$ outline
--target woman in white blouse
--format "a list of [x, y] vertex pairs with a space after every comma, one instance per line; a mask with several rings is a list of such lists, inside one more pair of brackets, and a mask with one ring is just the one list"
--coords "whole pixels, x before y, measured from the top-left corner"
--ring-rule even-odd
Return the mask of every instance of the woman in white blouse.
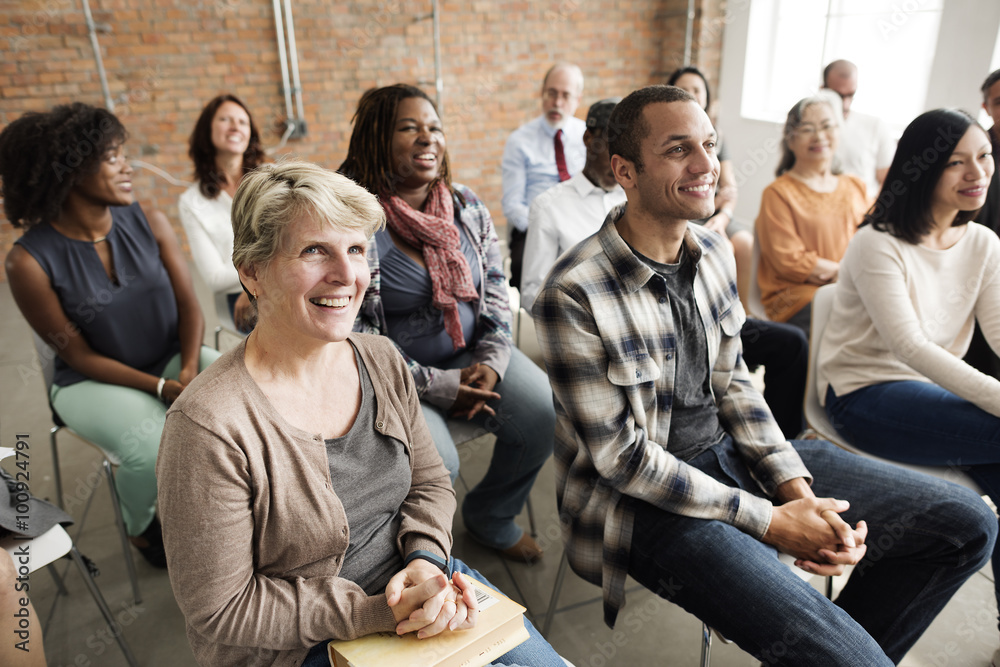
[[233, 237], [230, 215], [232, 198], [244, 175], [262, 163], [265, 157], [258, 130], [247, 108], [239, 98], [225, 93], [211, 100], [202, 111], [189, 140], [189, 155], [194, 163], [196, 182], [180, 196], [179, 211], [195, 265], [202, 278], [213, 293], [226, 293], [232, 319], [240, 331], [247, 332], [252, 330], [256, 315], [244, 290], [232, 261]]
[[[954, 466], [974, 479], [995, 503], [1000, 504], [1000, 382], [963, 362], [977, 320], [993, 351], [1000, 351], [1000, 238], [991, 230], [972, 221], [983, 204], [994, 169], [990, 138], [971, 116], [959, 110], [940, 109], [922, 114], [905, 129], [879, 197], [841, 261], [830, 323], [820, 341], [818, 378], [820, 397], [835, 428], [856, 447], [881, 457], [917, 465]], [[994, 574], [1000, 573], [1000, 554], [993, 552]]]

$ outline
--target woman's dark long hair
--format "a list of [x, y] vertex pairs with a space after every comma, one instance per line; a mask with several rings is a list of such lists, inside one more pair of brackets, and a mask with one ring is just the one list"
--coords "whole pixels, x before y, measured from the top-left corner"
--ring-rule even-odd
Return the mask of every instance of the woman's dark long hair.
[[[392, 143], [398, 107], [402, 100], [415, 97], [426, 100], [437, 111], [433, 101], [420, 89], [406, 84], [397, 84], [369, 90], [362, 95], [352, 121], [354, 126], [351, 134], [347, 156], [338, 169], [340, 173], [355, 181], [379, 197], [395, 195], [397, 185], [403, 178], [395, 172], [392, 150]], [[451, 180], [449, 158], [445, 150], [437, 177], [431, 187], [442, 181], [454, 195]]]
[[264, 162], [266, 157], [260, 138], [258, 129], [248, 108], [239, 98], [230, 94], [222, 94], [211, 100], [203, 109], [190, 136], [188, 154], [194, 164], [194, 172], [201, 192], [206, 198], [213, 199], [217, 197], [226, 178], [216, 165], [216, 149], [212, 141], [212, 122], [219, 107], [226, 102], [232, 102], [240, 106], [249, 115], [250, 135], [247, 149], [243, 155], [243, 171], [244, 175]]
[[[988, 137], [970, 114], [958, 109], [936, 109], [922, 114], [912, 121], [901, 136], [892, 162], [876, 202], [865, 216], [864, 223], [915, 245], [931, 231], [935, 224], [932, 215], [933, 196], [938, 182], [955, 148], [970, 127], [978, 127], [988, 142]], [[975, 219], [978, 210], [959, 211], [951, 226], [963, 225]]]
[[703, 110], [707, 112], [711, 105], [711, 94], [709, 85], [706, 77], [697, 67], [691, 66], [687, 66], [678, 69], [673, 72], [667, 81], [667, 85], [675, 86], [680, 77], [686, 74], [693, 74], [698, 76], [702, 79], [706, 96], [706, 102]]
[[28, 112], [12, 122], [0, 134], [0, 174], [5, 214], [13, 227], [26, 228], [55, 220], [69, 192], [83, 177], [96, 171], [107, 153], [125, 142], [128, 135], [123, 125], [115, 115], [107, 110], [82, 103], [57, 106], [48, 112]]

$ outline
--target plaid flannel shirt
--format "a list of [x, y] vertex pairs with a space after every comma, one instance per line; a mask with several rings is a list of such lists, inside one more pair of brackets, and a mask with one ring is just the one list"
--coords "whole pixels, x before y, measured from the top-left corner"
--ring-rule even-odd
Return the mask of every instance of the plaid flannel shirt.
[[[635, 256], [619, 234], [615, 223], [625, 212], [626, 203], [611, 211], [600, 231], [568, 252], [556, 264], [532, 309], [553, 392], [557, 418], [555, 452], [558, 501], [569, 561], [576, 574], [603, 588], [606, 623], [612, 627], [623, 603], [634, 516], [630, 498], [636, 498], [675, 514], [727, 522], [760, 539], [770, 525], [772, 501], [721, 483], [670, 454], [664, 446], [669, 433], [676, 360], [676, 336], [684, 333], [675, 331], [664, 279]], [[742, 354], [740, 333], [745, 317], [736, 289], [734, 258], [719, 235], [690, 224], [683, 240], [695, 267], [694, 294], [705, 331], [711, 370], [711, 388], [721, 423], [765, 496], [772, 496], [778, 485], [798, 477], [812, 479], [797, 453], [782, 435], [760, 393], [752, 385]]]
[[[488, 209], [472, 190], [462, 185], [453, 184], [453, 188], [460, 197], [455, 199], [456, 217], [463, 226], [474, 244], [479, 261], [471, 270], [480, 273], [480, 298], [477, 304], [476, 334], [472, 347], [472, 363], [483, 363], [493, 369], [502, 380], [510, 360], [512, 344], [511, 319], [506, 278], [496, 232]], [[396, 347], [402, 355], [413, 377], [420, 398], [445, 409], [452, 405], [458, 392], [460, 369], [445, 370], [420, 364], [410, 356], [393, 340]], [[368, 253], [371, 280], [353, 329], [360, 332], [376, 335], [387, 335], [388, 327], [382, 304], [379, 250], [373, 237], [370, 242]], [[410, 322], [415, 330], [424, 331], [431, 324], [422, 320], [415, 320]]]

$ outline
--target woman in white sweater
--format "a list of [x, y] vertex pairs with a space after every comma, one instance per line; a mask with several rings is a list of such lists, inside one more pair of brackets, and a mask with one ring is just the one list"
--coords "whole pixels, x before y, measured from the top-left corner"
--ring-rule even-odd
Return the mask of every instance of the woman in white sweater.
[[239, 98], [229, 94], [222, 94], [210, 101], [202, 111], [189, 140], [189, 155], [194, 163], [196, 182], [180, 196], [179, 211], [195, 265], [202, 278], [213, 293], [226, 293], [231, 316], [238, 329], [245, 333], [252, 330], [256, 315], [244, 290], [232, 261], [233, 233], [230, 216], [232, 198], [244, 175], [262, 163], [265, 157], [258, 130], [247, 108]]
[[[904, 132], [880, 194], [865, 223], [852, 240], [841, 264], [830, 322], [820, 342], [818, 376], [820, 397], [835, 428], [854, 446], [881, 457], [912, 464], [955, 466], [968, 474], [1000, 505], [1000, 382], [963, 362], [977, 320], [992, 349], [1000, 352], [1000, 238], [989, 229], [972, 221], [983, 203], [995, 166], [987, 133], [963, 111], [940, 109], [921, 114]], [[994, 573], [1000, 572], [1000, 554], [993, 552]]]

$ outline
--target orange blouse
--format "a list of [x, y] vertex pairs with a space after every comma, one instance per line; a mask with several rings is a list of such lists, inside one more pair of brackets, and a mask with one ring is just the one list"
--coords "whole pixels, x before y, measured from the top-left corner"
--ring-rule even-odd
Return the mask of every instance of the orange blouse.
[[811, 301], [818, 286], [805, 283], [806, 279], [816, 266], [818, 257], [839, 262], [868, 208], [866, 186], [862, 180], [853, 175], [839, 174], [837, 188], [831, 192], [817, 192], [787, 173], [779, 177], [764, 190], [755, 229], [760, 251], [760, 259], [757, 276], [762, 302], [769, 319], [780, 322], [787, 321]]

